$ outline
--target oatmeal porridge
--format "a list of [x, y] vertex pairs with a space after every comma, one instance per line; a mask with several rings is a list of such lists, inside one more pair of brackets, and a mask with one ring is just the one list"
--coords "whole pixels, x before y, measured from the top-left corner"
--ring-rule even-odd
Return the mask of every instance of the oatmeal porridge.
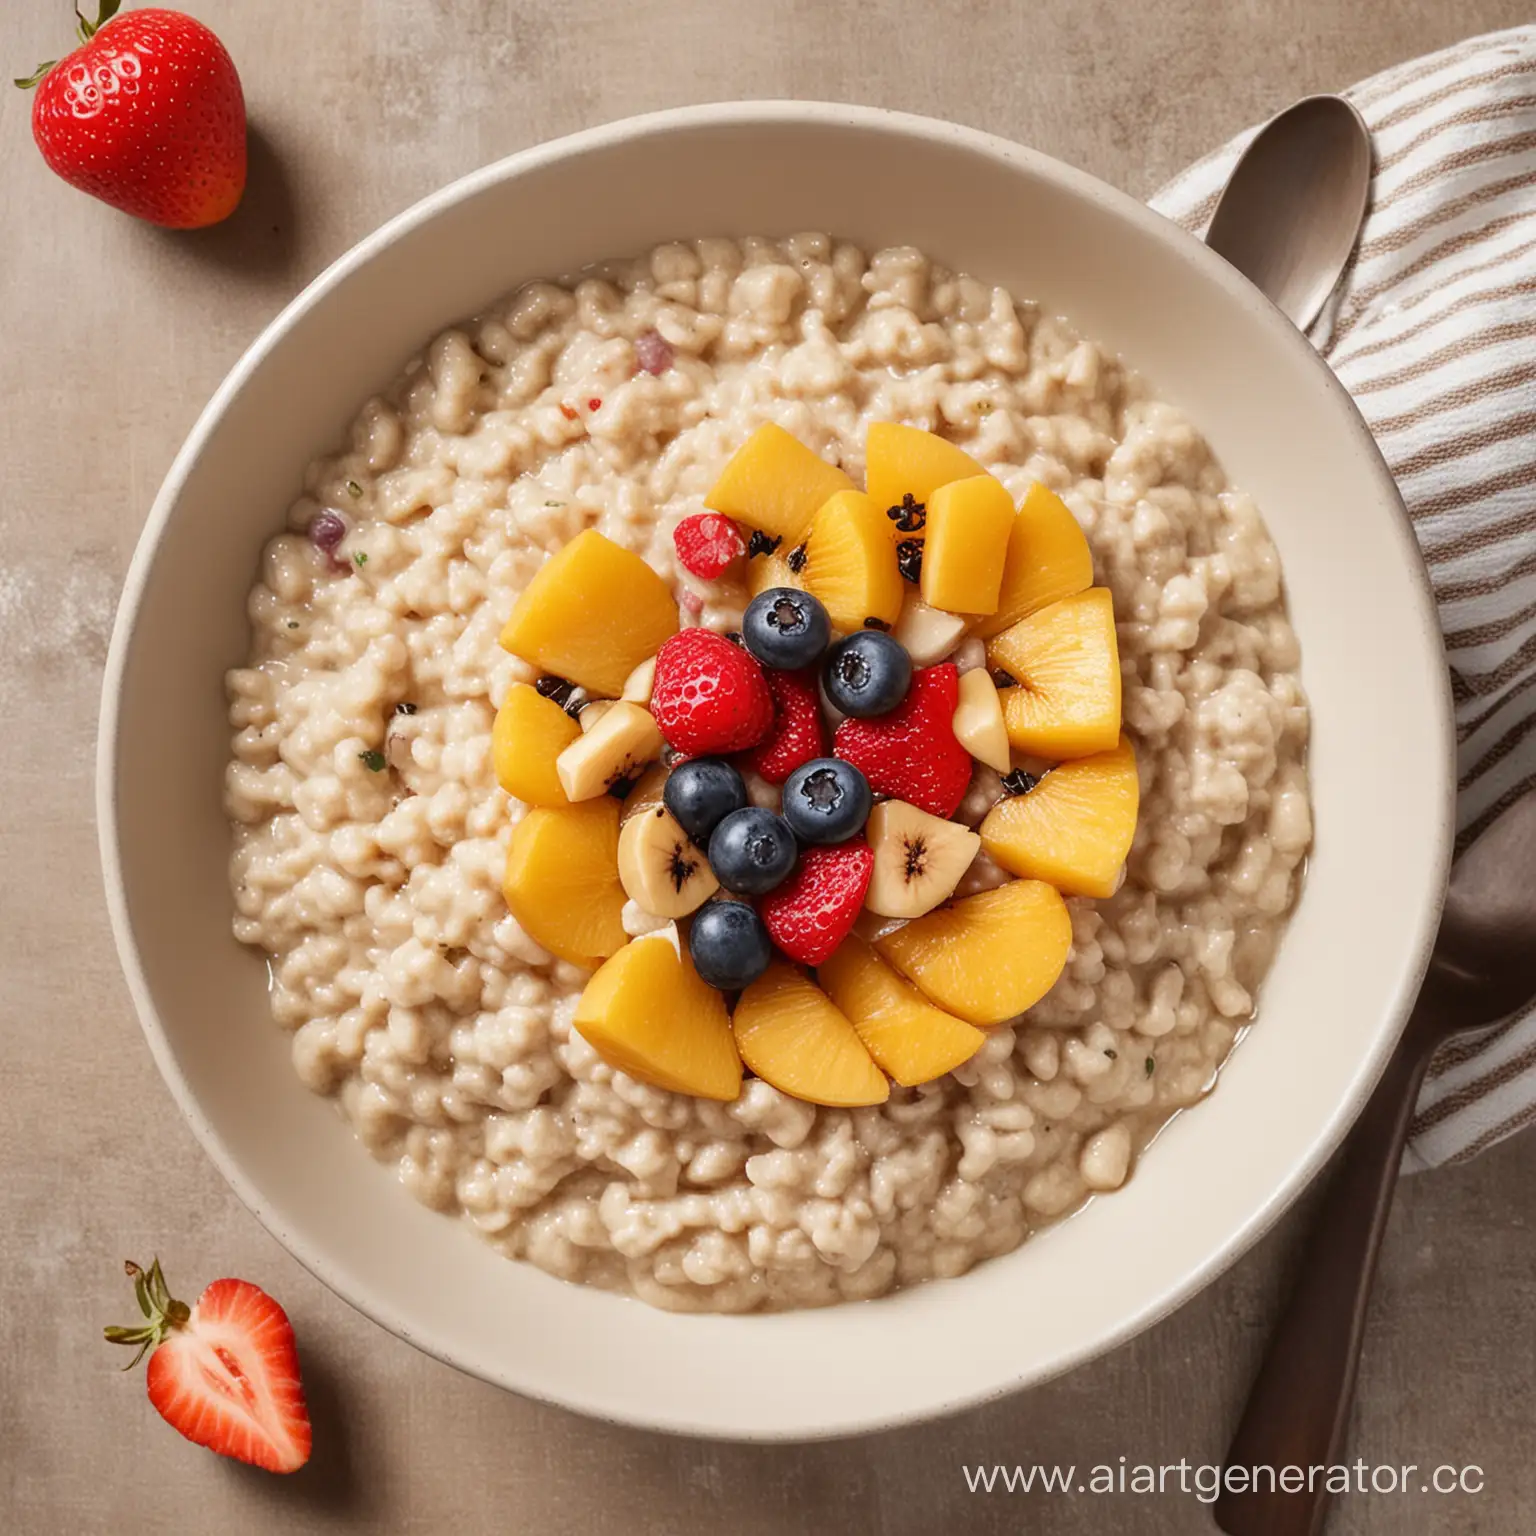
[[[425, 1204], [464, 1217], [506, 1255], [670, 1309], [740, 1311], [834, 1304], [965, 1271], [1125, 1181], [1158, 1126], [1205, 1095], [1254, 1004], [1296, 894], [1311, 834], [1305, 755], [1309, 722], [1276, 550], [1252, 501], [1231, 487], [1194, 426], [1100, 348], [1034, 307], [902, 248], [872, 254], [818, 234], [778, 240], [698, 240], [592, 270], [570, 285], [531, 283], [473, 323], [442, 334], [387, 393], [363, 406], [345, 449], [313, 466], [249, 598], [251, 660], [228, 676], [234, 754], [227, 773], [237, 938], [269, 956], [272, 1007], [305, 1085], [334, 1099], [360, 1140]], [[1087, 535], [1096, 580], [1110, 595], [1141, 809], [1123, 878], [1109, 897], [1069, 896], [1065, 969], [1024, 1015], [987, 1028], [980, 1049], [952, 1072], [862, 1108], [821, 1108], [749, 1075], [729, 1103], [662, 1090], [609, 1066], [573, 1023], [589, 970], [552, 955], [510, 913], [501, 887], [514, 830], [530, 811], [498, 785], [491, 734], [499, 702], [541, 673], [497, 644], [515, 602], [548, 559], [592, 528], [669, 582], [685, 627], [737, 633], [750, 595], [744, 559], [708, 581], [682, 567], [672, 538], [749, 435], [771, 421], [862, 484], [871, 423], [926, 427], [972, 456], [1020, 502], [1037, 482], [1060, 496]], [[978, 765], [954, 818], [973, 828], [1017, 785]], [[1009, 878], [983, 851], [965, 869], [957, 896], [1001, 888]], [[975, 637], [957, 639], [948, 658], [962, 676], [988, 665]], [[629, 905], [624, 927], [636, 936], [655, 924]], [[776, 805], [776, 791], [755, 780], [753, 799]]]

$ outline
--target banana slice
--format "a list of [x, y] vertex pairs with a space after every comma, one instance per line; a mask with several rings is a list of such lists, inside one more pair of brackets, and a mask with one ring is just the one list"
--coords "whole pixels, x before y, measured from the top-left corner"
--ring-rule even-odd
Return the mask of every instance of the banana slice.
[[626, 822], [641, 811], [662, 803], [665, 784], [670, 771], [660, 762], [650, 765], [634, 784], [624, 799], [620, 822]]
[[610, 709], [615, 701], [609, 700], [595, 700], [581, 707], [578, 716], [578, 722], [583, 732], [590, 732]]
[[958, 703], [952, 722], [955, 736], [974, 758], [1001, 774], [1007, 774], [1011, 767], [1009, 742], [999, 693], [989, 674], [983, 668], [965, 672], [959, 679]]
[[654, 655], [636, 666], [625, 682], [620, 696], [622, 700], [648, 707], [652, 697], [656, 664]]
[[642, 910], [660, 918], [679, 918], [694, 911], [719, 888], [705, 855], [688, 837], [664, 805], [655, 805], [622, 824], [618, 848], [618, 873], [625, 892]]
[[908, 597], [892, 634], [908, 652], [915, 666], [928, 666], [948, 656], [966, 635], [970, 622], [966, 617], [935, 608], [914, 597]]
[[632, 703], [616, 703], [602, 714], [592, 728], [564, 749], [556, 759], [556, 773], [570, 801], [577, 802], [598, 796], [619, 782], [634, 776], [643, 766], [659, 756], [664, 741], [650, 711]]
[[866, 825], [866, 836], [875, 857], [865, 903], [867, 910], [886, 917], [914, 918], [929, 912], [951, 895], [980, 848], [980, 836], [961, 824], [940, 819], [906, 802], [891, 799], [874, 806]]

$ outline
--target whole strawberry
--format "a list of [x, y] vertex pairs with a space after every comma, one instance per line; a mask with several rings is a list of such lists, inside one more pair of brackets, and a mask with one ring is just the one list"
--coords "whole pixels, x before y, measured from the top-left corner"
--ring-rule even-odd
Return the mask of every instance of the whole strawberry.
[[278, 1473], [294, 1472], [310, 1459], [312, 1435], [292, 1327], [281, 1305], [254, 1284], [238, 1279], [217, 1279], [205, 1288], [194, 1307], [172, 1298], [157, 1259], [147, 1271], [130, 1261], [125, 1266], [145, 1321], [131, 1327], [106, 1327], [106, 1341], [139, 1349], [129, 1369], [152, 1349], [147, 1369], [147, 1394], [159, 1414], [185, 1437], [217, 1453]]
[[873, 871], [874, 855], [868, 843], [861, 838], [840, 844], [806, 849], [789, 879], [758, 901], [759, 914], [773, 942], [789, 957], [811, 967], [826, 961], [847, 936], [861, 912]]
[[121, 0], [101, 0], [97, 22], [79, 21], [80, 48], [15, 84], [37, 90], [32, 117], [33, 136], [50, 169], [72, 185], [133, 216], [170, 228], [201, 228], [226, 219], [241, 201], [248, 171], [244, 96], [235, 66], [218, 38], [199, 21], [173, 10], [147, 9], [116, 17]]
[[867, 719], [844, 719], [834, 733], [834, 754], [861, 769], [874, 793], [909, 802], [939, 818], [952, 818], [968, 788], [973, 770], [972, 756], [954, 735], [953, 720], [958, 701], [958, 670], [951, 662], [916, 671], [904, 701], [888, 714]]
[[680, 631], [663, 643], [657, 655], [651, 703], [652, 712], [668, 745], [685, 756], [727, 755], [756, 745], [768, 733], [773, 721], [773, 700], [759, 663], [743, 649], [709, 630], [694, 628]]
[[765, 738], [742, 759], [741, 766], [756, 773], [770, 784], [782, 784], [794, 770], [811, 760], [826, 755], [826, 737], [815, 668], [795, 672], [765, 669], [765, 677], [773, 699], [774, 710], [771, 728]]

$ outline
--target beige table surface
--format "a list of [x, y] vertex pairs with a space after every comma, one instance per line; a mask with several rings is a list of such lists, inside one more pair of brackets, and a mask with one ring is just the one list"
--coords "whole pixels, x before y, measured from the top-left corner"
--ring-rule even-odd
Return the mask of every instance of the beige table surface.
[[[98, 684], [119, 582], [158, 482], [203, 401], [258, 328], [316, 272], [383, 219], [461, 172], [545, 138], [642, 109], [735, 96], [844, 98], [950, 117], [1028, 142], [1141, 195], [1222, 137], [1308, 91], [1337, 88], [1402, 58], [1529, 17], [1519, 0], [633, 0], [186, 0], [221, 33], [242, 69], [255, 133], [254, 185], [234, 223], [204, 237], [170, 237], [119, 217], [50, 178], [29, 141], [26, 98], [0, 92], [4, 217], [0, 230], [0, 670], [0, 781], [7, 793], [0, 838], [0, 1532], [473, 1532], [910, 1536], [957, 1531], [1159, 1535], [1212, 1529], [1194, 1497], [969, 1496], [961, 1465], [994, 1461], [1208, 1463], [1219, 1457], [1295, 1252], [1300, 1212], [1208, 1292], [1133, 1344], [1047, 1388], [939, 1425], [844, 1444], [764, 1449], [689, 1443], [592, 1424], [461, 1377], [382, 1332], [310, 1279], [240, 1206], [186, 1131], [151, 1063], [121, 984], [99, 891], [91, 792]], [[1334, 1533], [1522, 1533], [1536, 1530], [1531, 1384], [1536, 1373], [1536, 1135], [1466, 1167], [1410, 1181], [1394, 1214], [1352, 1439], [1367, 1463], [1480, 1465], [1487, 1483], [1480, 1496], [1355, 1497], [1338, 1509]], [[289, 1481], [251, 1473], [188, 1446], [158, 1422], [98, 1330], [132, 1311], [118, 1262], [157, 1251], [184, 1289], [226, 1272], [255, 1278], [282, 1297], [298, 1327], [316, 1423], [315, 1463]], [[7, 76], [54, 54], [66, 35], [68, 0], [4, 0], [0, 52]]]

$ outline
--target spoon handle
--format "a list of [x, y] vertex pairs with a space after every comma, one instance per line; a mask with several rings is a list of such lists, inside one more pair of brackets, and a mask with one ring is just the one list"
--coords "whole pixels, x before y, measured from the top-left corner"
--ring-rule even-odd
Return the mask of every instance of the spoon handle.
[[[1413, 1020], [1347, 1141], [1305, 1248], [1295, 1288], [1275, 1328], [1226, 1459], [1227, 1469], [1249, 1468], [1246, 1491], [1230, 1491], [1226, 1477], [1213, 1514], [1227, 1536], [1319, 1536], [1329, 1500], [1326, 1470], [1309, 1477], [1307, 1469], [1339, 1466], [1353, 1400], [1370, 1293], [1414, 1106], [1432, 1053]], [[1277, 1482], [1283, 1469], [1301, 1468], [1302, 1488], [1284, 1492]], [[1253, 1477], [1252, 1468], [1273, 1469]]]

